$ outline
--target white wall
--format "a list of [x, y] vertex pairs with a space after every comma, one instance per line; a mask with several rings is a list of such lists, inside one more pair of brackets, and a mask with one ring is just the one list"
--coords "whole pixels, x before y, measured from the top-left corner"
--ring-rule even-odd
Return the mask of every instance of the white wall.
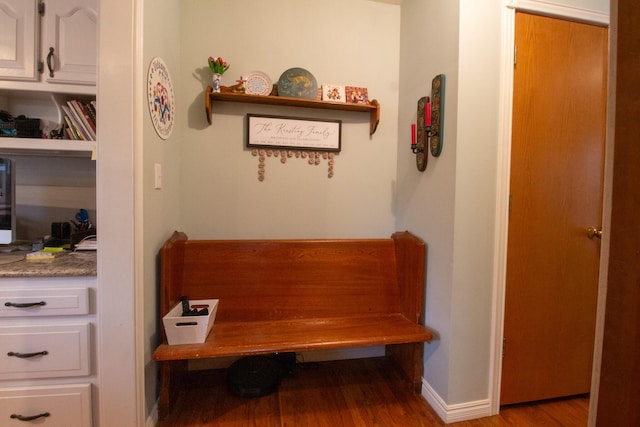
[[[427, 2], [416, 0], [404, 0], [402, 7], [401, 38], [401, 73], [398, 144], [398, 228], [412, 230], [428, 244], [425, 323], [436, 330], [437, 339], [425, 346], [425, 379], [445, 400], [449, 393], [449, 381], [451, 349], [451, 305], [452, 299], [451, 284], [453, 276], [455, 186], [457, 140], [458, 70], [457, 64], [459, 45], [458, 2], [443, 1]], [[419, 172], [416, 167], [416, 160], [410, 149], [410, 124], [416, 122], [417, 101], [423, 96], [430, 96], [432, 79], [438, 74], [446, 74], [444, 144], [441, 156], [435, 159], [430, 155], [425, 172]]]
[[[398, 227], [417, 231], [428, 244], [426, 299], [426, 324], [435, 329], [440, 339], [426, 346], [425, 365], [425, 379], [430, 389], [447, 405], [487, 399], [491, 346], [493, 239], [495, 196], [500, 50], [500, 0], [482, 2], [412, 1], [404, 0], [402, 7], [402, 34], [401, 79], [399, 127], [399, 208]], [[410, 123], [416, 120], [416, 103], [420, 97], [430, 94], [430, 80], [437, 74], [446, 74], [444, 145], [440, 158], [430, 156], [426, 172], [418, 172], [415, 166], [415, 157], [408, 148]]]
[[[145, 413], [151, 412], [157, 397], [157, 364], [150, 359], [159, 342], [159, 333], [161, 326], [158, 316], [159, 298], [158, 254], [162, 245], [174, 230], [180, 229], [181, 206], [178, 201], [182, 192], [181, 184], [181, 167], [182, 133], [188, 121], [188, 116], [178, 96], [181, 92], [183, 80], [180, 75], [181, 68], [180, 23], [179, 19], [181, 4], [180, 0], [164, 0], [160, 3], [156, 1], [144, 1], [144, 19], [140, 62], [140, 89], [137, 95], [140, 109], [138, 113], [142, 135], [142, 144], [136, 162], [136, 167], [141, 173], [137, 186], [138, 192], [142, 197], [136, 197], [139, 215], [142, 219], [142, 276], [144, 316], [142, 320], [144, 328]], [[154, 57], [160, 57], [166, 65], [170, 74], [174, 89], [176, 113], [171, 134], [165, 141], [158, 136], [153, 126], [147, 104], [147, 90], [146, 79], [150, 63]], [[154, 170], [155, 164], [160, 164], [162, 171], [162, 189], [154, 189], [155, 179]]]
[[[509, 36], [506, 6], [523, 5], [547, 13], [549, 4], [554, 2], [554, 13], [575, 13], [574, 7], [596, 10], [597, 14], [580, 14], [579, 19], [595, 17], [600, 21], [608, 11], [608, 1], [543, 2], [519, 0], [510, 1], [496, 0], [486, 1], [404, 0], [402, 4], [401, 39], [401, 75], [398, 144], [398, 227], [415, 230], [429, 245], [427, 268], [426, 299], [426, 324], [435, 329], [440, 339], [425, 346], [425, 394], [441, 415], [451, 422], [457, 416], [488, 415], [495, 396], [493, 392], [494, 370], [492, 366], [496, 339], [493, 321], [498, 320], [494, 268], [501, 269], [494, 259], [497, 231], [501, 218], [497, 218], [498, 207], [507, 203], [498, 197], [497, 188], [509, 184], [501, 182], [505, 165], [499, 162], [508, 141], [502, 133], [505, 108], [500, 102], [510, 80], [504, 73], [505, 58], [508, 54]], [[416, 120], [416, 101], [427, 93], [430, 79], [441, 72], [447, 75], [444, 148], [439, 158], [430, 157], [426, 172], [420, 174], [414, 166], [415, 158], [408, 149], [410, 124]]]
[[97, 413], [98, 425], [104, 427], [114, 423], [121, 427], [139, 426], [142, 418], [141, 383], [143, 378], [138, 369], [140, 360], [138, 351], [139, 339], [143, 332], [138, 326], [136, 314], [142, 310], [137, 283], [134, 276], [137, 253], [135, 249], [134, 223], [139, 223], [134, 206], [134, 182], [137, 172], [134, 166], [134, 134], [138, 120], [134, 113], [135, 107], [134, 85], [136, 48], [135, 21], [135, 4], [128, 0], [109, 0], [100, 2], [98, 85], [97, 90], [99, 128], [97, 150], [97, 191], [98, 229], [100, 233], [98, 256], [97, 332], [98, 363], [96, 367], [99, 383], [96, 395], [99, 402]]
[[[182, 37], [180, 41], [182, 58], [180, 103], [184, 126], [181, 139], [183, 161], [182, 198], [183, 229], [192, 238], [379, 237], [388, 237], [395, 229], [395, 193], [400, 10], [398, 6], [361, 0], [317, 0], [309, 1], [281, 0], [276, 2], [191, 0], [181, 2]], [[376, 133], [369, 138], [369, 113], [353, 113], [240, 104], [213, 104], [213, 125], [206, 124], [204, 109], [204, 91], [211, 75], [206, 63], [208, 56], [221, 56], [232, 65], [223, 76], [223, 85], [231, 85], [243, 74], [256, 70], [265, 72], [275, 84], [283, 72], [290, 67], [301, 67], [310, 71], [320, 84], [329, 83], [368, 87], [370, 97], [381, 103], [381, 120]], [[245, 117], [246, 113], [257, 113], [343, 120], [342, 135], [342, 152], [336, 156], [334, 178], [327, 178], [327, 162], [312, 167], [303, 159], [291, 159], [284, 165], [274, 158], [267, 158], [265, 181], [258, 182], [258, 160], [245, 147]]]

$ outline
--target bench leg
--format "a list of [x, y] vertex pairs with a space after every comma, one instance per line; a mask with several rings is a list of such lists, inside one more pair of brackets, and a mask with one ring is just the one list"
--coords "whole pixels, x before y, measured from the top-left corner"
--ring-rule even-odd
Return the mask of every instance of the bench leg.
[[420, 394], [422, 389], [424, 343], [409, 343], [403, 344], [387, 345], [385, 350], [386, 356], [396, 364], [404, 373], [411, 385], [413, 390], [416, 394]]
[[161, 420], [165, 419], [170, 414], [172, 405], [173, 405], [180, 389], [183, 377], [186, 370], [187, 362], [185, 361], [166, 361], [161, 362], [160, 371], [160, 386], [158, 406], [159, 418]]

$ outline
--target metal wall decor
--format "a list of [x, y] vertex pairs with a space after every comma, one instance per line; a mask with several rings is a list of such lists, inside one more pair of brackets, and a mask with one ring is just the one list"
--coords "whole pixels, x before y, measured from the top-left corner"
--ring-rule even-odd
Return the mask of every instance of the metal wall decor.
[[444, 100], [445, 78], [445, 74], [439, 74], [432, 81], [432, 85], [431, 96], [422, 97], [418, 100], [417, 107], [417, 123], [411, 125], [411, 150], [416, 156], [416, 166], [419, 171], [425, 171], [428, 161], [428, 153], [431, 152], [432, 156], [437, 157], [441, 154], [443, 143], [444, 117]]
[[444, 117], [445, 82], [445, 74], [441, 74], [432, 79], [432, 87], [431, 96], [432, 100], [431, 109], [431, 127], [429, 135], [430, 137], [430, 147], [431, 153], [434, 157], [438, 157], [441, 153], [443, 145]]

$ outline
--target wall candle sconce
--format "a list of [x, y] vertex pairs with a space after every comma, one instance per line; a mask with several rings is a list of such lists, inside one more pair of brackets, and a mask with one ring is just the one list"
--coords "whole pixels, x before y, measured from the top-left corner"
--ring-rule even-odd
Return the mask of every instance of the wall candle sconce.
[[427, 146], [433, 156], [437, 157], [441, 154], [443, 142], [444, 106], [444, 98], [445, 74], [441, 74], [432, 79], [432, 86], [431, 97], [426, 96], [419, 99], [417, 105], [417, 124], [411, 124], [412, 139], [411, 144], [412, 153], [416, 154], [416, 165], [419, 171], [425, 171], [428, 161], [428, 155]]

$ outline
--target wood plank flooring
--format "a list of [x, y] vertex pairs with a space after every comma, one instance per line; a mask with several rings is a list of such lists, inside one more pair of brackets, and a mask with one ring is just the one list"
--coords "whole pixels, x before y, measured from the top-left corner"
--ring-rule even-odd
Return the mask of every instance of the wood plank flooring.
[[[225, 382], [226, 370], [213, 370], [192, 372], [187, 382], [188, 389], [180, 394], [170, 417], [158, 423], [156, 427], [245, 426], [315, 427], [364, 426], [440, 427], [445, 425], [425, 400], [420, 395], [414, 395], [399, 372], [383, 358], [364, 359], [299, 364], [296, 374], [283, 380], [278, 391], [260, 398], [244, 398], [235, 396], [227, 390]], [[546, 426], [579, 427], [586, 426], [588, 414], [588, 396], [569, 399], [560, 399], [539, 404], [514, 405], [503, 409], [499, 415], [475, 420], [449, 424], [454, 427]]]

